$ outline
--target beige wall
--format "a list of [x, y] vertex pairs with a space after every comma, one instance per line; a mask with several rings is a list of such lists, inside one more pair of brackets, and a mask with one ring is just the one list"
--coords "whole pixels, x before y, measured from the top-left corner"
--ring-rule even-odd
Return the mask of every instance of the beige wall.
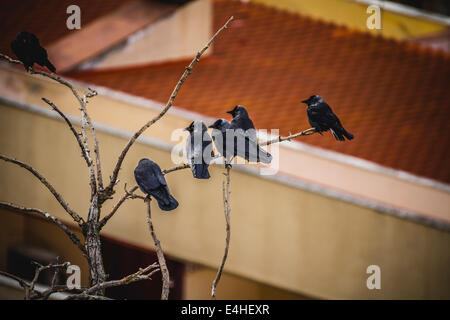
[[[450, 234], [349, 203], [233, 170], [231, 186], [231, 223], [232, 241], [226, 271], [249, 279], [308, 296], [334, 298], [450, 298]], [[179, 208], [170, 213], [163, 213], [153, 204], [154, 222], [164, 250], [176, 258], [216, 268], [220, 261], [224, 246], [225, 230], [221, 193], [222, 167], [212, 167], [210, 180], [204, 181], [194, 180], [188, 170], [166, 176], [172, 192], [180, 203]], [[30, 163], [52, 182], [74, 209], [85, 216], [89, 195], [87, 170], [69, 131], [62, 122], [2, 104], [0, 108], [0, 149], [2, 153]], [[3, 161], [0, 165], [0, 198], [26, 206], [39, 207], [66, 221], [68, 217], [44, 188], [27, 172]], [[139, 246], [153, 248], [145, 218], [145, 207], [139, 200], [126, 203], [104, 230], [104, 234]], [[130, 151], [121, 172], [117, 195], [121, 196], [123, 183], [134, 184], [133, 169], [141, 157], [150, 157], [164, 168], [172, 166], [169, 152], [142, 144], [136, 144]], [[111, 172], [114, 161], [126, 141], [122, 138], [99, 132], [105, 177]], [[382, 272], [382, 291], [369, 291], [366, 287], [366, 267], [372, 264], [380, 265]], [[147, 134], [163, 133], [165, 121], [148, 130]], [[103, 206], [103, 214], [107, 213], [114, 201]], [[96, 118], [96, 105], [90, 102], [89, 107]], [[132, 111], [127, 118], [133, 117]]]

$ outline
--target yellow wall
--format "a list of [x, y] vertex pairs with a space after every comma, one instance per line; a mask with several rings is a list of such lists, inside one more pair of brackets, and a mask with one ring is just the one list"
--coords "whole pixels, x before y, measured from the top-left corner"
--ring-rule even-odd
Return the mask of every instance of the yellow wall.
[[[231, 184], [231, 246], [226, 271], [239, 276], [308, 296], [327, 298], [450, 298], [450, 233], [438, 230], [342, 201], [233, 170]], [[50, 180], [75, 210], [85, 216], [89, 197], [88, 172], [70, 133], [62, 122], [2, 104], [0, 108], [0, 151], [31, 164]], [[163, 213], [153, 205], [154, 222], [164, 250], [176, 258], [216, 268], [222, 256], [225, 236], [221, 186], [223, 168], [212, 167], [210, 180], [204, 181], [194, 180], [188, 170], [169, 174], [167, 179], [172, 192], [180, 203], [180, 207], [171, 213]], [[27, 206], [39, 207], [66, 221], [67, 215], [47, 191], [26, 171], [8, 163], [0, 162], [0, 189], [1, 199]], [[125, 204], [104, 230], [104, 234], [142, 247], [153, 248], [145, 217], [145, 207], [141, 201], [134, 200]], [[123, 183], [134, 184], [133, 169], [141, 157], [150, 157], [164, 168], [172, 166], [169, 152], [142, 144], [136, 144], [130, 151], [121, 173], [117, 196], [122, 194]], [[114, 161], [126, 141], [122, 138], [99, 132], [105, 176], [111, 172]], [[369, 291], [366, 287], [366, 267], [372, 264], [380, 265], [382, 272], [382, 291]], [[111, 208], [113, 201], [104, 205], [103, 214]], [[161, 130], [160, 125], [149, 130], [148, 135]], [[91, 102], [88, 107], [95, 110], [95, 102]]]
[[367, 18], [371, 15], [366, 13], [367, 5], [345, 0], [251, 0], [254, 2], [263, 4], [309, 16], [318, 19], [331, 22], [358, 30], [368, 32], [398, 39], [403, 39], [415, 36], [420, 36], [445, 30], [446, 26], [440, 23], [408, 16], [393, 12], [387, 11], [382, 9], [382, 30], [369, 30], [366, 26]]

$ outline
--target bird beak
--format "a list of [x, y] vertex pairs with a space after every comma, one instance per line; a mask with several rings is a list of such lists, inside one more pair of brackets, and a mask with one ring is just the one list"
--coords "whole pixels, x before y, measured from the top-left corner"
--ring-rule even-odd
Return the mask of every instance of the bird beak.
[[310, 99], [306, 99], [301, 101], [303, 103], [308, 103], [308, 100]]
[[189, 127], [187, 127], [182, 130], [184, 131], [189, 131]]
[[233, 115], [234, 111], [233, 113], [233, 110], [225, 112], [232, 115]]

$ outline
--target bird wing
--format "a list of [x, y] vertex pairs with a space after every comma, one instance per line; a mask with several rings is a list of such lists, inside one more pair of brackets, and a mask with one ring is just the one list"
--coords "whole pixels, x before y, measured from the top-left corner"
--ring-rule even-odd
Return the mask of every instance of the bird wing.
[[148, 193], [152, 190], [156, 190], [163, 185], [167, 185], [167, 184], [159, 168], [160, 167], [155, 168], [156, 164], [144, 164], [146, 165], [141, 165], [136, 168], [134, 172], [136, 181], [138, 185], [143, 192]]

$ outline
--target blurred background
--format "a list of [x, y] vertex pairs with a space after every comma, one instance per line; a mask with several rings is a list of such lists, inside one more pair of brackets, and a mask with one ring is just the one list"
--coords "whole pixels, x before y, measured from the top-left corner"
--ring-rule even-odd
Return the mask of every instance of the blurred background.
[[[238, 104], [246, 106], [257, 129], [279, 129], [281, 136], [310, 128], [302, 100], [319, 93], [329, 104], [355, 139], [344, 143], [338, 142], [328, 133], [303, 137], [269, 149], [276, 156], [279, 169], [276, 175], [263, 176], [252, 166], [238, 166], [231, 171], [231, 245], [225, 273], [217, 289], [217, 299], [450, 299], [450, 126], [450, 22], [449, 1], [289, 0], [197, 0], [187, 1], [113, 0], [95, 1], [1, 1], [0, 6], [0, 52], [14, 57], [9, 45], [19, 31], [26, 30], [38, 36], [59, 74], [72, 80], [80, 89], [95, 88], [99, 93], [87, 106], [97, 128], [105, 180], [130, 136], [163, 108], [186, 65], [231, 15], [236, 18], [217, 39], [188, 78], [167, 115], [144, 133], [128, 154], [121, 171], [115, 199], [103, 204], [102, 215], [106, 215], [122, 194], [124, 184], [135, 185], [133, 170], [141, 157], [151, 158], [163, 168], [173, 167], [171, 148], [181, 141], [170, 139], [175, 129], [187, 127], [194, 118], [209, 124], [218, 118], [229, 118], [226, 112]], [[44, 78], [27, 74], [22, 67], [0, 62], [0, 153], [26, 162], [41, 172], [76, 210], [86, 216], [89, 200], [88, 173], [75, 141], [64, 122], [40, 100], [42, 96], [51, 100], [79, 126], [80, 116], [76, 100], [67, 89]], [[210, 180], [195, 180], [187, 169], [166, 176], [171, 191], [181, 206], [167, 214], [154, 207], [154, 226], [168, 259], [172, 280], [171, 299], [207, 299], [226, 243], [222, 196], [223, 167], [213, 166]], [[40, 218], [0, 209], [0, 270], [31, 278], [30, 260], [46, 263], [57, 256], [81, 267], [83, 285], [88, 285], [88, 268], [77, 248], [57, 227]], [[129, 200], [102, 230], [104, 263], [110, 279], [117, 279], [157, 260], [146, 222], [146, 208], [141, 201]], [[0, 162], [0, 200], [42, 209], [70, 224], [68, 215], [34, 177], [19, 167]], [[149, 281], [107, 291], [109, 298], [158, 299], [160, 295], [160, 274]], [[8, 280], [0, 277], [0, 299], [23, 298], [23, 294]], [[368, 290], [366, 269], [373, 264], [381, 268], [381, 289]], [[80, 29], [69, 29], [67, 8], [74, 3], [80, 8]], [[40, 283], [49, 285], [50, 277], [43, 275]]]

